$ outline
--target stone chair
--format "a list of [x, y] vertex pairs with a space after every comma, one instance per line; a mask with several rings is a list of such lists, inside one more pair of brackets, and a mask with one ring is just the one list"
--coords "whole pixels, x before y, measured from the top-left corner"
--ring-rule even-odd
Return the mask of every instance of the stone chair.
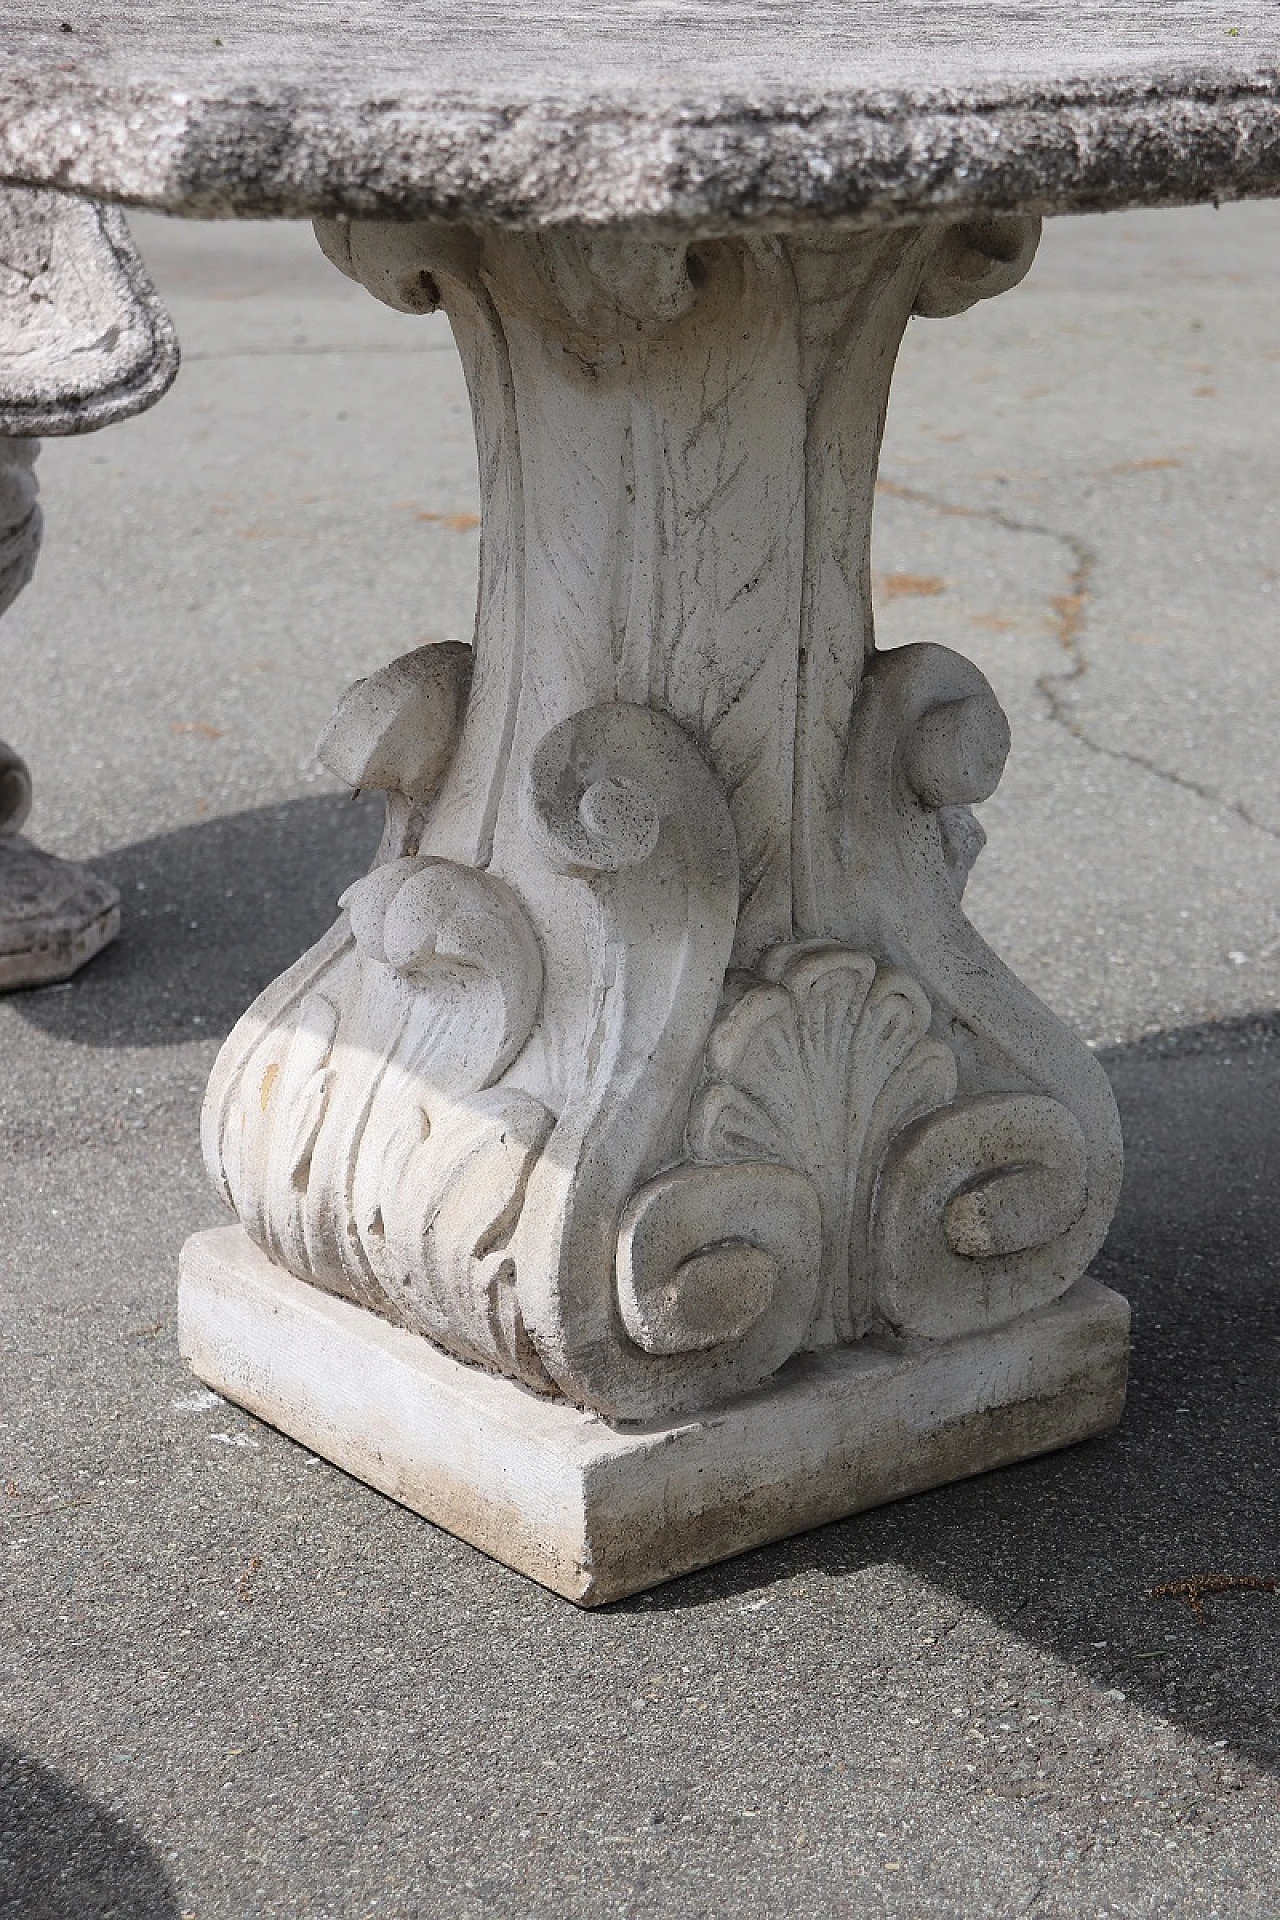
[[[178, 368], [177, 338], [118, 212], [55, 192], [0, 188], [0, 615], [10, 606], [32, 577], [41, 540], [41, 519], [34, 468], [40, 437], [95, 431], [155, 404], [171, 383]], [[28, 768], [16, 751], [0, 740], [0, 991], [64, 981], [115, 937], [121, 920], [118, 893], [105, 881], [34, 846], [19, 832], [31, 807], [32, 789]]]

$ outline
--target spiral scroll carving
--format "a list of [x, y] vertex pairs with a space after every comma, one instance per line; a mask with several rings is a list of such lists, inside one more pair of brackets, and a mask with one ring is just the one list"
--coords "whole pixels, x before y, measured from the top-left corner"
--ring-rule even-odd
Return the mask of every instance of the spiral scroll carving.
[[[621, 1418], [646, 1418], [708, 1403], [753, 1385], [776, 1368], [794, 1346], [792, 1286], [763, 1292], [761, 1261], [743, 1252], [760, 1294], [760, 1312], [727, 1340], [699, 1311], [718, 1284], [707, 1267], [686, 1275], [664, 1307], [657, 1299], [673, 1276], [657, 1273], [670, 1248], [673, 1270], [695, 1251], [677, 1223], [680, 1205], [646, 1190], [653, 1168], [677, 1157], [692, 1092], [731, 954], [740, 900], [737, 846], [724, 795], [692, 737], [669, 716], [648, 707], [618, 702], [580, 712], [547, 733], [532, 757], [521, 802], [529, 848], [560, 876], [576, 924], [590, 927], [579, 1031], [557, 1124], [533, 1173], [515, 1246], [524, 1316], [543, 1360], [565, 1394]], [[741, 1184], [720, 1183], [720, 1238], [764, 1250], [735, 1203]], [[613, 1286], [620, 1222], [630, 1203], [623, 1232], [623, 1296]], [[706, 1197], [694, 1202], [710, 1220]]]
[[915, 1124], [894, 1142], [880, 1180], [873, 1225], [875, 1298], [880, 1315], [896, 1332], [948, 1339], [1004, 1321], [1056, 1299], [1079, 1275], [1078, 1251], [1069, 1234], [1088, 1204], [1087, 1146], [1078, 1121], [1058, 1100], [1026, 1093], [979, 1096], [957, 1102]]
[[[909, 969], [932, 1004], [934, 1030], [955, 1053], [960, 1098], [947, 1114], [923, 1122], [886, 1171], [876, 1232], [885, 1318], [902, 1329], [956, 1331], [1044, 1304], [1079, 1277], [1102, 1242], [1118, 1197], [1122, 1166], [1119, 1121], [1109, 1083], [1094, 1056], [998, 960], [963, 914], [960, 899], [966, 856], [954, 811], [989, 797], [999, 780], [1009, 743], [1008, 724], [985, 677], [971, 663], [941, 647], [912, 646], [874, 657], [865, 677], [849, 745], [844, 832], [847, 865], [839, 918], [842, 934]], [[926, 1275], [937, 1294], [932, 1305], [921, 1298]]]
[[742, 1161], [720, 1167], [681, 1166], [643, 1187], [625, 1209], [618, 1240], [617, 1283], [623, 1321], [630, 1341], [654, 1356], [716, 1351], [721, 1366], [728, 1353], [743, 1384], [774, 1372], [803, 1342], [816, 1294], [820, 1266], [822, 1225], [819, 1196], [812, 1182], [796, 1170], [770, 1162]]
[[419, 648], [350, 690], [321, 744], [327, 766], [387, 795], [387, 830], [373, 871], [346, 894], [338, 926], [261, 1000], [224, 1050], [206, 1111], [209, 1158], [248, 1231], [274, 1260], [466, 1356], [619, 1421], [667, 1419], [752, 1390], [798, 1354], [867, 1336], [954, 1339], [1045, 1303], [1081, 1273], [1110, 1216], [1120, 1165], [1113, 1107], [1096, 1065], [1001, 967], [963, 917], [960, 894], [983, 837], [970, 808], [995, 789], [1009, 744], [1005, 719], [981, 674], [941, 648], [875, 654], [867, 583], [875, 465], [895, 350], [911, 314], [949, 314], [1018, 280], [1034, 252], [1036, 223], [996, 216], [863, 233], [754, 234], [707, 240], [344, 221], [318, 224], [329, 257], [389, 303], [413, 314], [444, 307], [457, 336], [475, 412], [483, 513], [475, 644]]

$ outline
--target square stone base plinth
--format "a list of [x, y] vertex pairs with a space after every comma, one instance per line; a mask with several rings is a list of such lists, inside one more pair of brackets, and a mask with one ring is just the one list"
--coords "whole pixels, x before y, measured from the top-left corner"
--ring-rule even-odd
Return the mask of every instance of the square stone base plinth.
[[729, 1405], [664, 1426], [620, 1427], [457, 1362], [424, 1340], [298, 1280], [269, 1262], [237, 1227], [199, 1234], [184, 1248], [180, 1302], [181, 1349], [202, 1381], [332, 1462], [527, 1576], [584, 1606], [615, 1600], [713, 1562], [893, 1499], [1099, 1434], [1118, 1421], [1124, 1400], [1129, 1312], [1122, 1298], [1086, 1278], [1055, 1304], [994, 1331], [944, 1344], [865, 1342], [793, 1360], [767, 1386]]

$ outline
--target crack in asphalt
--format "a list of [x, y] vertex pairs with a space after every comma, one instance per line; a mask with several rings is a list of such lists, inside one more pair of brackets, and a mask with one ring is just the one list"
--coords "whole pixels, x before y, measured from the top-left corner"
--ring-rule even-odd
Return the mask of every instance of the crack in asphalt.
[[1246, 825], [1274, 840], [1280, 840], [1280, 830], [1255, 815], [1248, 807], [1197, 780], [1166, 767], [1137, 750], [1112, 747], [1089, 734], [1072, 711], [1064, 691], [1086, 677], [1089, 663], [1082, 642], [1098, 555], [1081, 536], [1042, 523], [1020, 519], [993, 506], [963, 506], [926, 491], [881, 478], [876, 491], [945, 516], [986, 521], [1015, 534], [1031, 535], [1055, 542], [1070, 556], [1071, 568], [1066, 592], [1051, 597], [1052, 617], [1057, 638], [1070, 663], [1065, 672], [1039, 674], [1033, 683], [1045, 702], [1050, 718], [1087, 750], [1099, 756], [1137, 768], [1209, 804], [1233, 813]]

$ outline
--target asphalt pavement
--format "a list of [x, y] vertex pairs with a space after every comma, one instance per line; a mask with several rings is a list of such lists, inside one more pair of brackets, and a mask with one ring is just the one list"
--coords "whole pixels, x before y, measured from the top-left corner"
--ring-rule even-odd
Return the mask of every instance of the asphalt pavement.
[[[1280, 712], [1278, 468], [1280, 204], [1056, 222], [1025, 286], [959, 320], [912, 324], [889, 418], [874, 561], [882, 644], [938, 638], [980, 661], [1011, 715], [1015, 744], [968, 903], [1008, 962], [1101, 1051], [1119, 1094], [1130, 1156], [1123, 1204], [1095, 1272], [1135, 1305], [1131, 1402], [1114, 1436], [799, 1537], [594, 1614], [578, 1613], [199, 1389], [176, 1355], [173, 1287], [183, 1238], [223, 1218], [198, 1160], [197, 1108], [219, 1039], [255, 992], [322, 930], [377, 839], [376, 808], [338, 792], [309, 749], [345, 685], [421, 640], [469, 634], [476, 550], [476, 479], [465, 393], [446, 324], [388, 313], [326, 266], [304, 229], [134, 223], [186, 349], [178, 386], [152, 415], [41, 455], [47, 542], [35, 583], [0, 625], [0, 732], [28, 756], [38, 788], [31, 835], [113, 879], [124, 895], [125, 933], [71, 985], [0, 1000], [0, 1915], [28, 1920], [508, 1920], [738, 1920], [738, 1916], [1272, 1916], [1280, 1864], [1280, 1497], [1280, 1190], [1280, 813], [1272, 745]], [[1199, 1576], [1253, 1580], [1191, 1604], [1158, 1588]]]

